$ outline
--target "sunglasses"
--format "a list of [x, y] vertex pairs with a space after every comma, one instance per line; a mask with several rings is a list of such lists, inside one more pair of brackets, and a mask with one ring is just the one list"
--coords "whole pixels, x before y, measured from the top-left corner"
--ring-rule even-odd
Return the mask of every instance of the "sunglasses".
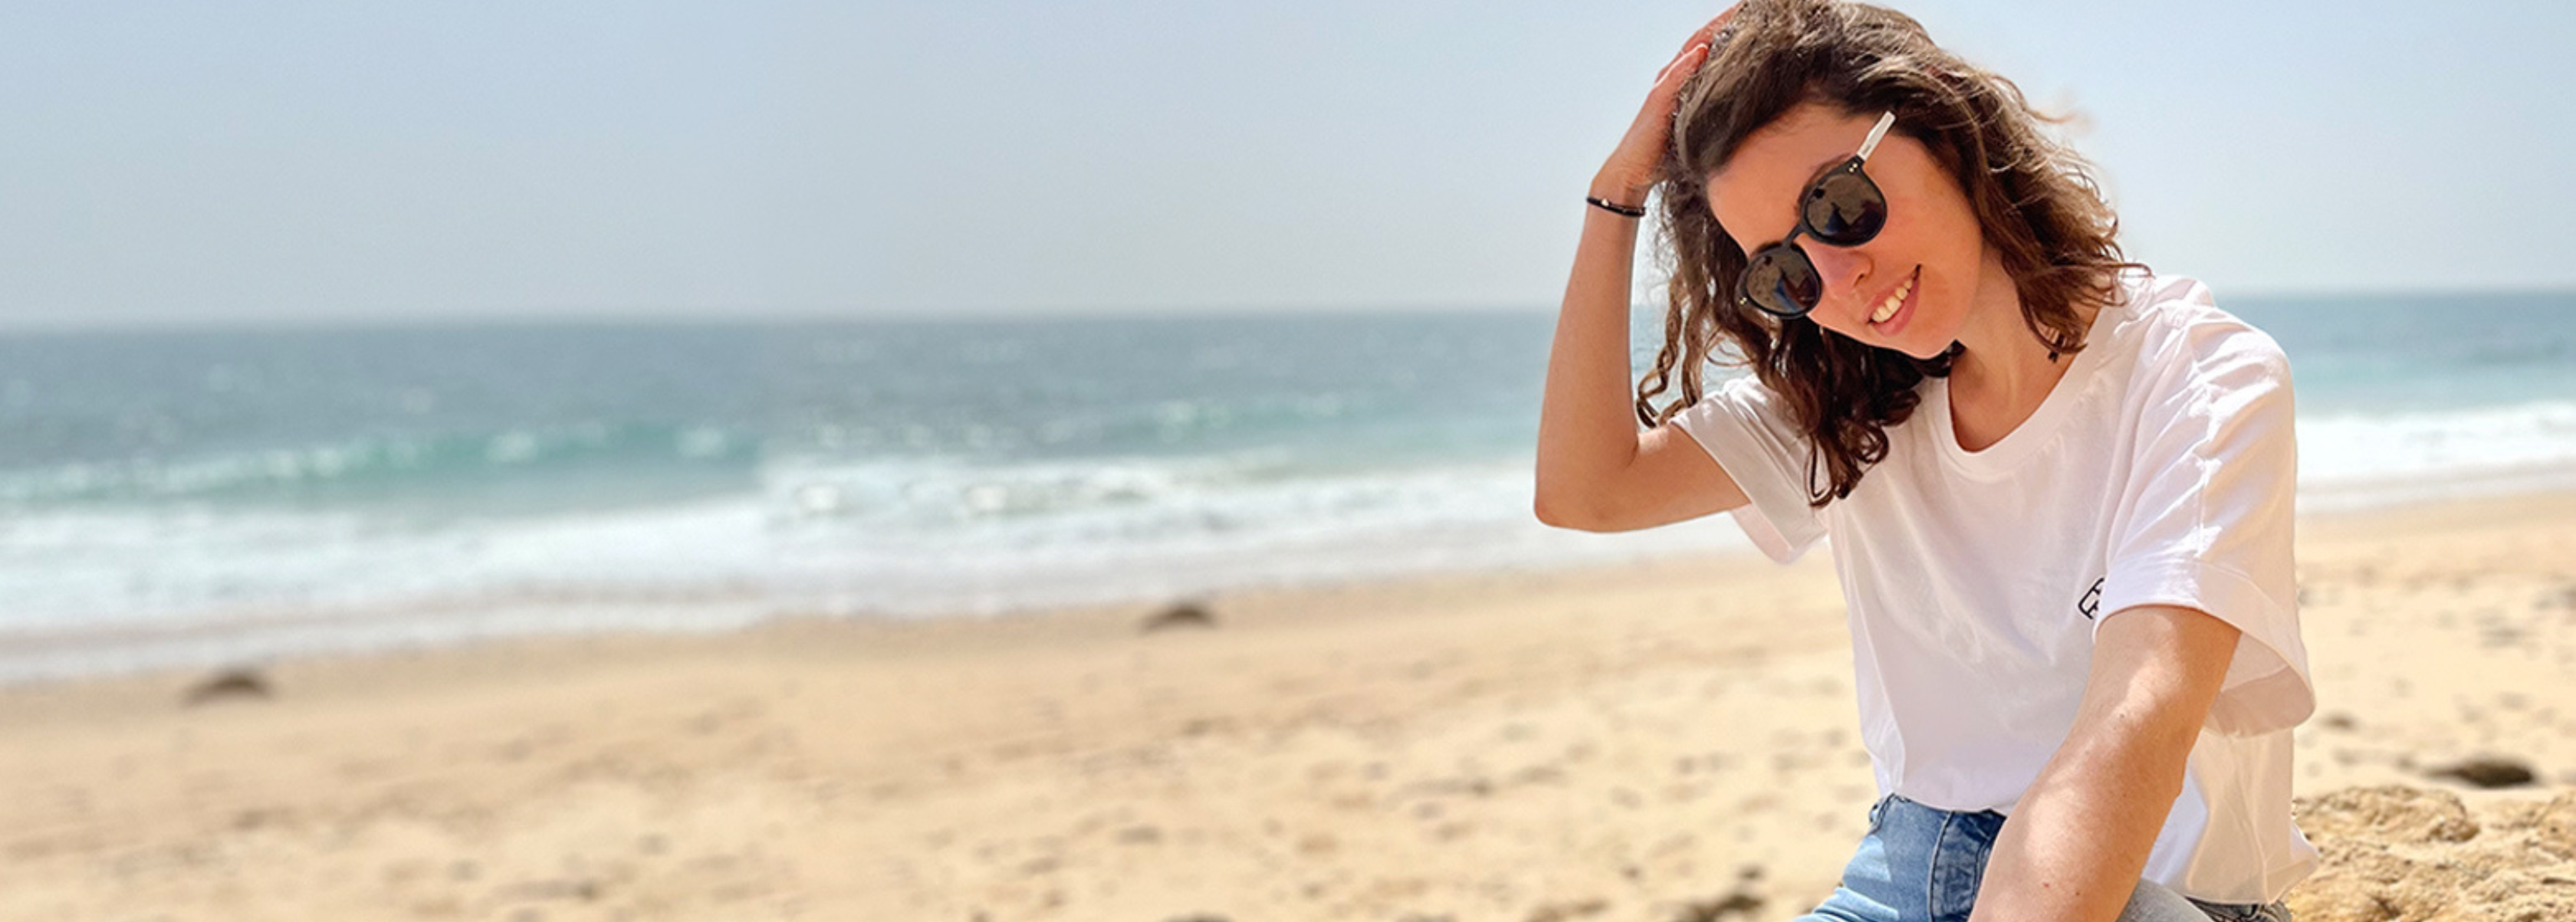
[[1754, 251], [1738, 280], [1737, 301], [1784, 319], [1801, 317], [1816, 308], [1823, 294], [1823, 281], [1811, 259], [1792, 242], [1802, 234], [1837, 247], [1856, 247], [1874, 238], [1885, 225], [1887, 204], [1882, 192], [1863, 170], [1864, 163], [1895, 122], [1893, 111], [1882, 115], [1853, 156], [1811, 182], [1800, 199], [1797, 224], [1785, 238]]

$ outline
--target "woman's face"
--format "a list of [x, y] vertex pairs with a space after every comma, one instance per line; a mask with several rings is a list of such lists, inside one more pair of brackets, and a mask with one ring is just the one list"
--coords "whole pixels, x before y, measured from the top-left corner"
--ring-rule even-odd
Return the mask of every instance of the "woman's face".
[[[1835, 247], [1803, 234], [1795, 243], [1815, 265], [1823, 282], [1822, 300], [1808, 316], [1826, 329], [1863, 343], [1897, 350], [1920, 359], [1937, 356], [1955, 340], [1981, 285], [2003, 274], [1986, 249], [1976, 215], [1959, 186], [1920, 143], [1907, 135], [1901, 119], [1870, 156], [1864, 170], [1888, 200], [1886, 222], [1874, 239], [1854, 248]], [[1727, 164], [1708, 179], [1706, 189], [1719, 225], [1748, 253], [1783, 239], [1796, 226], [1798, 202], [1814, 177], [1854, 155], [1880, 113], [1846, 114], [1829, 105], [1807, 103], [1793, 109], [1747, 138]], [[1872, 320], [1892, 300], [1896, 310], [1882, 320]]]

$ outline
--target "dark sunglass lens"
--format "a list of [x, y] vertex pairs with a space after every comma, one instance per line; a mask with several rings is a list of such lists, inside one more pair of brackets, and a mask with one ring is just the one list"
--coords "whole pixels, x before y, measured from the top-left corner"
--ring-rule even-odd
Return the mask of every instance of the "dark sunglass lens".
[[1886, 217], [1886, 202], [1880, 191], [1867, 176], [1853, 170], [1837, 170], [1811, 187], [1803, 204], [1803, 215], [1815, 236], [1829, 243], [1842, 246], [1853, 246], [1868, 241], [1883, 227]]
[[1747, 266], [1741, 284], [1742, 294], [1762, 310], [1782, 317], [1795, 317], [1807, 313], [1821, 298], [1821, 281], [1811, 262], [1798, 249], [1776, 245], [1757, 253]]

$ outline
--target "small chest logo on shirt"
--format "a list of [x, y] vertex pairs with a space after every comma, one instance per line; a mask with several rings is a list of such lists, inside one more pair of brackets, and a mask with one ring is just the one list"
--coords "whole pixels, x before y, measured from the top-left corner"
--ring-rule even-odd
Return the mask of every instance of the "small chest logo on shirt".
[[2096, 580], [2078, 602], [2077, 606], [2078, 610], [2086, 619], [2091, 620], [2096, 619], [2106, 578]]

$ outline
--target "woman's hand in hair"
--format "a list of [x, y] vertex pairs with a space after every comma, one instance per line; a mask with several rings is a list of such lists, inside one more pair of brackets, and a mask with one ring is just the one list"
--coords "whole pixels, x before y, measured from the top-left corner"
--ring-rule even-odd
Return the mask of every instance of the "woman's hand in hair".
[[1685, 42], [1680, 52], [1660, 70], [1636, 119], [1594, 181], [1589, 193], [1622, 204], [1640, 206], [1652, 185], [1668, 141], [1671, 117], [1679, 90], [1706, 59], [1715, 35], [1737, 11], [1732, 5], [1698, 30]]

